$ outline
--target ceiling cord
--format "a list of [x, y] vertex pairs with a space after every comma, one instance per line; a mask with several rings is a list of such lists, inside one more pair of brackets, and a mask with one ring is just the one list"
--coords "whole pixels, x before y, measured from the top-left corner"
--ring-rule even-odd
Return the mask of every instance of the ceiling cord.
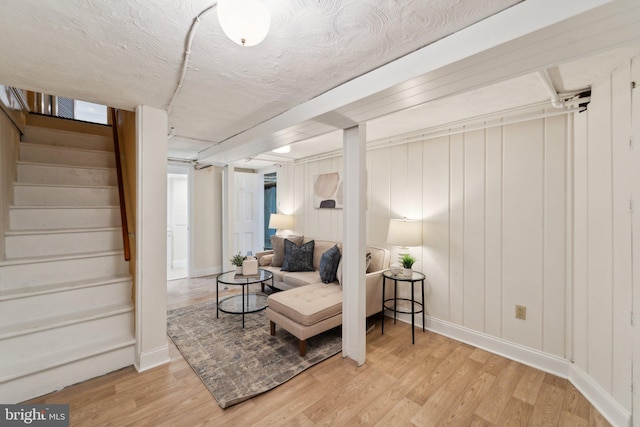
[[196, 29], [202, 18], [203, 18], [217, 6], [217, 1], [212, 5], [205, 9], [195, 17], [188, 34], [186, 45], [186, 50], [185, 50], [180, 78], [173, 94], [167, 108], [167, 114], [170, 114], [174, 102], [182, 87], [186, 75], [192, 44]]

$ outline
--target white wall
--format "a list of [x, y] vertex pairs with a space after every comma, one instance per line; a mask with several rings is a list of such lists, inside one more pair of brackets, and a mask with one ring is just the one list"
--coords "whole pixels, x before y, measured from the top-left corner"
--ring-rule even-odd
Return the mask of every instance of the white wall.
[[214, 166], [196, 171], [193, 175], [194, 180], [193, 191], [193, 206], [194, 210], [193, 219], [195, 232], [193, 236], [194, 240], [193, 270], [192, 276], [199, 277], [218, 273], [222, 271], [222, 183], [222, 169]]
[[136, 187], [137, 191], [136, 210], [136, 273], [135, 277], [136, 295], [136, 353], [135, 368], [141, 372], [170, 361], [168, 350], [166, 330], [166, 284], [167, 278], [166, 265], [167, 163], [167, 111], [148, 106], [137, 106], [136, 111]]
[[[561, 357], [565, 356], [565, 176], [567, 117], [557, 116], [371, 151], [367, 152], [368, 187], [367, 244], [387, 247], [386, 236], [389, 218], [423, 219], [423, 248], [414, 250], [419, 260], [415, 268], [427, 274], [427, 312], [429, 316]], [[313, 175], [341, 170], [341, 157], [294, 166], [283, 166], [278, 175], [279, 202], [292, 206], [296, 215], [296, 231], [308, 236], [340, 240], [342, 233], [342, 211], [313, 209], [312, 204]], [[515, 319], [515, 304], [526, 305], [527, 320]]]
[[313, 175], [338, 171], [342, 171], [342, 157], [308, 163], [297, 166], [285, 165], [277, 170], [277, 203], [278, 211], [285, 214], [295, 214], [294, 226], [295, 232], [315, 237], [321, 237], [330, 240], [340, 240], [342, 235], [342, 210], [320, 209], [313, 209]]
[[4, 259], [4, 252], [5, 248], [4, 239], [4, 232], [8, 229], [9, 215], [9, 207], [13, 201], [13, 184], [15, 180], [16, 172], [16, 162], [18, 154], [18, 147], [20, 135], [18, 130], [3, 110], [0, 109], [0, 191], [2, 191], [0, 198], [0, 260]]
[[587, 112], [575, 117], [574, 194], [574, 360], [576, 365], [627, 410], [631, 411], [632, 339], [633, 330], [630, 321], [632, 306], [631, 212], [629, 204], [635, 192], [637, 204], [640, 184], [633, 181], [633, 170], [640, 168], [637, 156], [633, 157], [629, 142], [633, 125], [640, 126], [640, 111], [631, 110], [631, 81], [640, 81], [640, 57], [617, 69], [608, 77], [592, 86], [592, 101]]

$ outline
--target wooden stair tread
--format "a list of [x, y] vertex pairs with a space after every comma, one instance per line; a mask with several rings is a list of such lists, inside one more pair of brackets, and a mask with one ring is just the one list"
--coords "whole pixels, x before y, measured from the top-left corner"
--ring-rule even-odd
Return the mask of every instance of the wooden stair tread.
[[20, 146], [40, 148], [53, 149], [63, 151], [68, 151], [90, 153], [96, 153], [108, 155], [113, 157], [114, 151], [112, 150], [102, 150], [92, 149], [77, 147], [70, 146], [56, 145], [26, 141], [20, 141]]

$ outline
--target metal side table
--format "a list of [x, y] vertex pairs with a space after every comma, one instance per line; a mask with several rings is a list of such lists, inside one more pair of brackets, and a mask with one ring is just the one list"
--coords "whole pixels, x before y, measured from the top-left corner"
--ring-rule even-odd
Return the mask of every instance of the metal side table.
[[[411, 277], [400, 275], [393, 275], [389, 270], [383, 271], [382, 304], [382, 310], [383, 312], [381, 324], [382, 334], [384, 333], [384, 310], [386, 309], [394, 312], [394, 323], [396, 323], [397, 317], [397, 313], [411, 314], [412, 334], [412, 343], [415, 344], [415, 314], [422, 313], [422, 330], [425, 331], [425, 316], [424, 303], [425, 299], [424, 288], [424, 281], [426, 277], [422, 272], [413, 271]], [[405, 282], [410, 284], [411, 290], [411, 298], [398, 298], [397, 291], [398, 282]], [[393, 298], [385, 299], [386, 291], [386, 284], [387, 280], [393, 281], [394, 291]], [[422, 297], [421, 301], [415, 301], [414, 283], [421, 282], [421, 287]]]

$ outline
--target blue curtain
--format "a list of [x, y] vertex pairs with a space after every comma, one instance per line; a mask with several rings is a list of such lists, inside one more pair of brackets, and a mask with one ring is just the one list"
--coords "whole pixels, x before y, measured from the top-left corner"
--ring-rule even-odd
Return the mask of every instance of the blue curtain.
[[268, 228], [269, 220], [271, 213], [277, 213], [276, 200], [276, 188], [275, 184], [270, 186], [265, 186], [264, 195], [264, 228], [265, 226], [264, 234], [265, 238], [264, 243], [264, 249], [272, 249], [271, 244], [270, 237], [275, 234], [276, 230]]

